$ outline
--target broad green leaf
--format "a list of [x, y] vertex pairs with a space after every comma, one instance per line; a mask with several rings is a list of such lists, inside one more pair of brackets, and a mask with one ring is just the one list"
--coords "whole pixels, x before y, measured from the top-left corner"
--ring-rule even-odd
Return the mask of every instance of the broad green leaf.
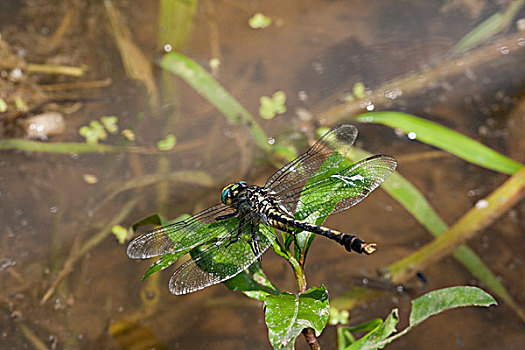
[[383, 124], [402, 131], [407, 134], [411, 138], [444, 150], [474, 164], [493, 170], [507, 174], [513, 174], [522, 168], [522, 164], [499, 153], [484, 145], [448, 128], [427, 120], [407, 114], [399, 112], [375, 112], [356, 115], [355, 120], [362, 122]]
[[173, 52], [169, 52], [163, 58], [160, 63], [161, 67], [179, 76], [189, 84], [199, 93], [203, 96], [219, 110], [228, 120], [232, 125], [241, 125], [248, 128], [257, 146], [264, 150], [269, 151], [271, 147], [264, 132], [254, 119], [250, 113], [232, 96], [210, 75], [199, 65], [194, 61], [187, 57], [179, 53]]
[[487, 293], [476, 287], [464, 286], [454, 287], [446, 288], [430, 292], [412, 301], [412, 309], [409, 322], [411, 326], [415, 326], [430, 317], [452, 308], [468, 306], [483, 306], [487, 307], [493, 305], [497, 305], [496, 300]]
[[[221, 281], [233, 278], [247, 268], [256, 260], [251, 244], [253, 244], [250, 232], [245, 232], [239, 237], [235, 241], [231, 241], [231, 232], [236, 232], [239, 224], [239, 219], [236, 217], [223, 220], [206, 225], [201, 228], [203, 233], [208, 235], [208, 239], [204, 244], [200, 244], [190, 251], [191, 256], [196, 262], [200, 269], [214, 275]], [[261, 251], [265, 251], [275, 240], [275, 234], [274, 230], [263, 224], [259, 224], [257, 236], [257, 243]], [[215, 237], [219, 240], [226, 239], [230, 241], [226, 249], [213, 249], [210, 251], [205, 249], [216, 243]], [[187, 240], [181, 240], [182, 244], [187, 244]], [[194, 235], [198, 237], [202, 235]]]
[[231, 279], [224, 282], [224, 283], [229, 289], [242, 292], [247, 296], [253, 299], [264, 301], [267, 295], [280, 293], [278, 289], [272, 284], [264, 273], [259, 262], [255, 262], [250, 267]]
[[165, 269], [173, 264], [180, 256], [179, 254], [169, 253], [167, 253], [163, 255], [157, 260], [147, 269], [142, 278], [142, 280], [144, 280], [152, 274]]
[[326, 325], [329, 317], [329, 310], [328, 293], [323, 286], [319, 288], [312, 288], [304, 293], [296, 295], [285, 293], [277, 295], [268, 295], [265, 302], [266, 311], [265, 316], [266, 323], [268, 327], [270, 342], [275, 349], [292, 349], [296, 337], [306, 328], [313, 328], [318, 337]]
[[[142, 226], [166, 226], [173, 223], [186, 219], [191, 216], [186, 214], [180, 216], [173, 220], [168, 221], [159, 214], [155, 213], [137, 222], [132, 225], [132, 230], [135, 231]], [[160, 271], [168, 267], [174, 263], [181, 255], [169, 253], [162, 256], [150, 266], [141, 279], [144, 280], [152, 274], [156, 272]]]

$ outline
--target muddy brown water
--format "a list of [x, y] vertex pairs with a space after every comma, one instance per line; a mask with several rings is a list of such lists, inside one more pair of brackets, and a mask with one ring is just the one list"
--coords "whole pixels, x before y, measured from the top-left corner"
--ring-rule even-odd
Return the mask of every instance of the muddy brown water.
[[[275, 170], [251, 142], [239, 135], [244, 130], [228, 124], [225, 118], [183, 82], [175, 79], [171, 90], [161, 83], [160, 68], [153, 69], [167, 108], [150, 109], [145, 90], [126, 76], [102, 2], [36, 0], [0, 5], [2, 38], [28, 63], [87, 64], [91, 70], [82, 78], [29, 74], [24, 84], [40, 85], [112, 79], [109, 87], [48, 92], [51, 97], [106, 97], [75, 110], [70, 104], [51, 106], [65, 115], [67, 130], [47, 142], [82, 142], [77, 129], [104, 115], [117, 115], [120, 127], [135, 130], [136, 145], [152, 146], [169, 132], [176, 135], [181, 151], [164, 156], [133, 154], [86, 154], [74, 155], [13, 151], [0, 151], [0, 349], [43, 347], [65, 349], [119, 348], [128, 349], [165, 348], [270, 349], [262, 305], [220, 285], [177, 298], [166, 289], [171, 270], [162, 272], [147, 284], [140, 279], [150, 263], [130, 260], [116, 238], [108, 236], [82, 256], [48, 301], [39, 303], [69, 257], [77, 239], [80, 247], [109, 224], [128, 202], [138, 198], [137, 204], [119, 223], [128, 225], [159, 209], [167, 218], [195, 212], [219, 201], [220, 190], [226, 183], [243, 179], [261, 185]], [[198, 3], [192, 29], [183, 52], [207, 68], [209, 59], [220, 54], [221, 64], [216, 79], [254, 115], [258, 114], [259, 97], [282, 89], [287, 95], [288, 112], [271, 120], [256, 119], [270, 138], [314, 132], [314, 126], [323, 122], [316, 116], [343, 101], [357, 81], [372, 89], [405, 74], [417, 72], [451, 58], [449, 50], [468, 30], [502, 8], [499, 2], [459, 1], [442, 2], [298, 1], [207, 1]], [[512, 127], [524, 122], [511, 113], [520, 102], [525, 82], [524, 52], [517, 50], [463, 74], [447, 77], [428, 90], [397, 98], [389, 108], [415, 114], [457, 130], [521, 162], [525, 129]], [[327, 225], [379, 244], [379, 251], [370, 257], [354, 256], [325, 238], [315, 239], [306, 268], [308, 286], [325, 285], [333, 299], [356, 285], [356, 276], [374, 276], [376, 270], [398, 260], [430, 241], [430, 236], [403, 207], [379, 189], [361, 204], [328, 220]], [[390, 346], [399, 349], [523, 349], [525, 345], [525, 324], [500, 300], [498, 307], [458, 309], [436, 316]], [[477, 202], [505, 181], [506, 176], [468, 164], [452, 156], [400, 163], [398, 170], [420, 190], [447, 224], [451, 225]], [[524, 258], [525, 205], [523, 201], [468, 243], [501, 281], [518, 304], [525, 305]], [[387, 315], [392, 308], [399, 307], [403, 326], [407, 324], [410, 298], [429, 290], [458, 285], [477, 285], [487, 289], [450, 256], [422, 272], [429, 282], [412, 296], [388, 292], [351, 312], [351, 325]], [[157, 43], [158, 7], [150, 2], [114, 1], [132, 32], [132, 38], [152, 64], [160, 57], [161, 47]], [[381, 126], [359, 125], [358, 145], [370, 151], [399, 157], [433, 150]], [[157, 172], [163, 161], [171, 171], [197, 171], [212, 175], [213, 187], [172, 181], [165, 187], [145, 186], [106, 198], [119, 186], [140, 176]], [[281, 290], [296, 292], [293, 274], [286, 263], [270, 251], [263, 256], [263, 268]], [[274, 22], [268, 29], [250, 29], [248, 19], [258, 11], [270, 16]], [[73, 19], [56, 47], [46, 47], [69, 12]], [[335, 327], [327, 327], [319, 340], [324, 349], [335, 349]], [[525, 12], [518, 12], [506, 34], [516, 32], [516, 22]], [[111, 135], [105, 144], [121, 144], [123, 139]], [[308, 348], [301, 336], [295, 345], [300, 349]], [[298, 110], [312, 114], [310, 120], [301, 119]], [[99, 181], [90, 185], [84, 175], [92, 175]], [[11, 69], [2, 68], [2, 79], [7, 79]], [[15, 93], [20, 86], [5, 82]]]

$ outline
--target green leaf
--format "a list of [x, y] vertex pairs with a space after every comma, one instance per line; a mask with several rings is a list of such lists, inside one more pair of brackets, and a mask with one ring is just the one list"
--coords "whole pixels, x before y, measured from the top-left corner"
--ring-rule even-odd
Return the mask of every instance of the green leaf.
[[302, 330], [306, 328], [313, 328], [318, 337], [326, 325], [329, 317], [329, 307], [328, 294], [324, 286], [318, 288], [313, 288], [302, 294], [295, 295], [287, 293], [276, 295], [268, 295], [265, 302], [266, 313], [265, 314], [265, 320], [268, 327], [270, 342], [275, 349], [292, 349], [296, 337], [301, 334]]
[[170, 266], [181, 256], [180, 254], [172, 253], [167, 253], [163, 255], [157, 260], [147, 269], [142, 278], [143, 281], [152, 274], [165, 269]]
[[[159, 214], [157, 213], [156, 213], [138, 221], [132, 225], [133, 232], [134, 231], [136, 231], [139, 227], [148, 225], [159, 226], [165, 226], [169, 224], [169, 222]], [[176, 221], [180, 221], [178, 220], [176, 219]], [[189, 215], [186, 216], [189, 217]], [[183, 217], [178, 217], [181, 218]], [[182, 218], [181, 221], [183, 220]]]
[[[173, 220], [168, 221], [159, 214], [155, 213], [133, 224], [131, 228], [135, 231], [142, 226], [164, 226], [180, 221], [185, 220], [191, 216], [186, 214], [180, 216]], [[144, 280], [152, 274], [156, 272], [160, 271], [168, 267], [174, 263], [182, 254], [171, 253], [167, 253], [162, 256], [154, 263], [150, 266], [141, 279]]]
[[508, 174], [513, 174], [522, 168], [523, 165], [459, 133], [435, 123], [418, 117], [403, 113], [397, 112], [376, 112], [357, 115], [355, 119], [361, 122], [383, 124], [402, 131], [410, 136], [409, 137], [439, 148], [456, 155], [461, 158], [467, 161], [489, 169]]
[[170, 52], [163, 57], [160, 64], [162, 68], [171, 72], [182, 78], [211, 103], [226, 117], [231, 124], [236, 125], [241, 125], [248, 128], [257, 146], [264, 150], [268, 151], [271, 147], [268, 143], [268, 138], [249, 112], [232, 96], [210, 75], [199, 65], [194, 61], [180, 53]]
[[392, 334], [396, 332], [396, 326], [399, 322], [399, 318], [398, 309], [393, 309], [385, 321], [380, 324], [377, 328], [368, 333], [345, 349], [351, 350], [365, 348], [374, 348], [373, 345], [388, 338]]
[[255, 262], [250, 267], [233, 278], [224, 282], [224, 283], [229, 289], [242, 292], [247, 296], [253, 299], [264, 301], [269, 294], [277, 294], [281, 292], [272, 284], [262, 270], [260, 262]]
[[412, 301], [412, 309], [409, 322], [411, 326], [415, 326], [430, 317], [449, 309], [468, 306], [483, 306], [487, 307], [493, 305], [497, 305], [496, 300], [491, 296], [479, 288], [467, 286], [454, 287], [446, 288], [430, 292]]

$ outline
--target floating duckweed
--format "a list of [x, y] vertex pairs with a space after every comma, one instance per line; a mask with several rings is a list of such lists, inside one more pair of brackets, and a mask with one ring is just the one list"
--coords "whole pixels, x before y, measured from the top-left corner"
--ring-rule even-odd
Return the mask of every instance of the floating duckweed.
[[116, 116], [104, 116], [100, 118], [101, 122], [109, 133], [114, 134], [118, 133], [118, 127], [117, 123], [118, 119]]
[[353, 94], [357, 99], [361, 99], [365, 97], [365, 87], [363, 83], [362, 82], [358, 82], [354, 84], [353, 89]]
[[5, 101], [1, 98], [0, 99], [0, 113], [3, 113], [7, 111], [7, 105]]
[[135, 141], [135, 135], [133, 131], [129, 129], [125, 129], [121, 131], [121, 134], [127, 139], [131, 141]]
[[167, 151], [171, 149], [175, 146], [176, 142], [176, 139], [174, 135], [173, 134], [169, 134], [163, 139], [158, 141], [157, 144], [157, 148], [161, 151]]
[[277, 114], [281, 114], [286, 113], [287, 109], [285, 104], [286, 100], [286, 94], [282, 91], [276, 91], [271, 98], [267, 96], [262, 96], [260, 99], [260, 105], [259, 112], [262, 118], [266, 119], [270, 119], [274, 118]]
[[128, 234], [128, 230], [122, 226], [120, 225], [114, 225], [112, 228], [112, 232], [116, 237], [119, 243], [120, 244], [124, 244], [126, 241]]
[[249, 19], [249, 24], [251, 28], [256, 29], [260, 29], [268, 27], [272, 22], [271, 18], [267, 17], [261, 13], [257, 13]]

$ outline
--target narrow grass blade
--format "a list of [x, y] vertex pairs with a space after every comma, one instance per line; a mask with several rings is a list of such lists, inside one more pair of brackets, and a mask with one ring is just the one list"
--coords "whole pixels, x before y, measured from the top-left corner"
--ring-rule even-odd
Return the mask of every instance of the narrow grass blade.
[[165, 55], [160, 63], [161, 67], [175, 74], [184, 80], [218, 109], [228, 120], [231, 124], [244, 126], [248, 128], [257, 146], [264, 150], [270, 150], [270, 146], [267, 138], [263, 130], [248, 111], [233, 97], [204, 69], [194, 61], [180, 53], [170, 52]]
[[511, 175], [523, 168], [523, 164], [513, 160], [461, 134], [433, 122], [407, 114], [399, 112], [377, 112], [373, 113], [367, 113], [358, 115], [354, 117], [358, 122], [376, 123], [386, 125], [398, 129], [420, 141], [454, 154], [467, 161], [489, 169]]
[[123, 147], [100, 144], [77, 143], [73, 142], [69, 143], [61, 143], [43, 142], [20, 139], [6, 139], [4, 140], [0, 140], [0, 150], [18, 150], [32, 152], [59, 153], [66, 154], [97, 153], [131, 153], [154, 154], [166, 153], [154, 149], [139, 147]]
[[468, 33], [452, 48], [451, 53], [454, 55], [459, 54], [482, 43], [493, 36], [507, 29], [512, 20], [521, 7], [523, 6], [524, 0], [516, 0], [511, 3], [505, 11], [499, 12], [493, 15], [478, 25], [471, 31]]
[[159, 43], [161, 47], [169, 43], [173, 47], [179, 49], [185, 45], [192, 30], [194, 23], [194, 19], [198, 4], [197, 0], [182, 1], [164, 0], [159, 1], [158, 28], [159, 28], [158, 37]]

